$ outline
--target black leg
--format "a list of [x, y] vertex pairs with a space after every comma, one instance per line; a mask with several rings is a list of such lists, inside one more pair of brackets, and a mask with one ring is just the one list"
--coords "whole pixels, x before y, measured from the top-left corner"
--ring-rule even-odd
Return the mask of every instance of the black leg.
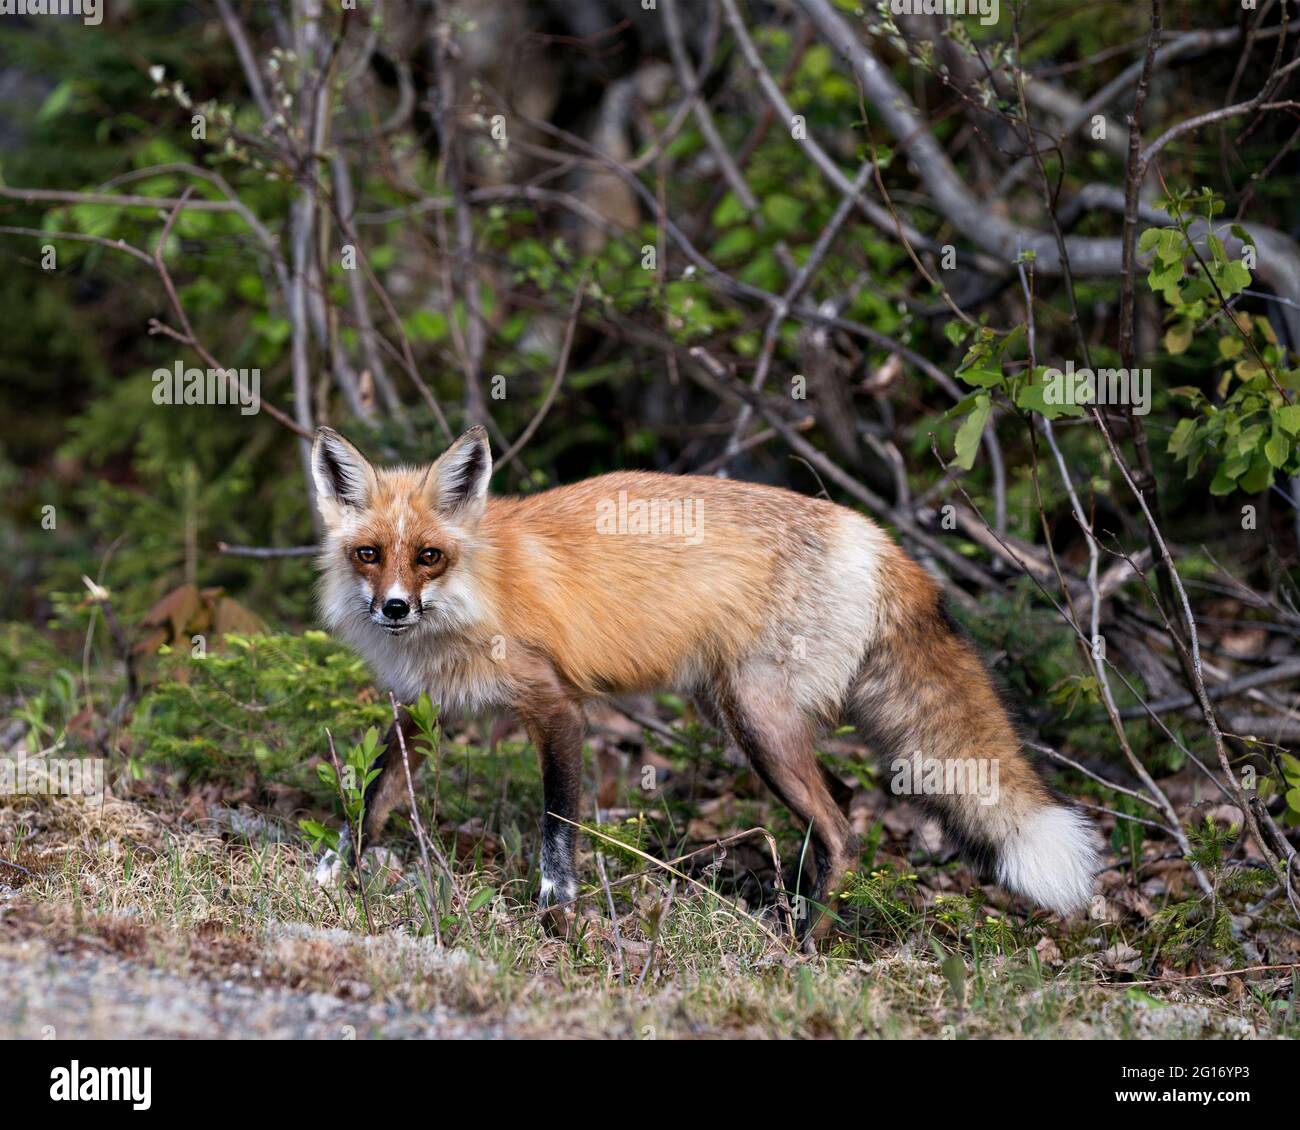
[[577, 897], [578, 887], [575, 869], [575, 827], [569, 822], [578, 820], [581, 791], [583, 721], [579, 709], [573, 704], [556, 704], [539, 717], [530, 719], [529, 728], [541, 762], [544, 806], [542, 833], [540, 906], [544, 907], [571, 902]]

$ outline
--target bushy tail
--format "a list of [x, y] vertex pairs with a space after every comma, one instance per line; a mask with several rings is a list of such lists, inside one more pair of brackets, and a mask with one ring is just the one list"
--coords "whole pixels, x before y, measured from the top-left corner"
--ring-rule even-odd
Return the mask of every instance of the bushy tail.
[[1085, 818], [1076, 810], [1057, 803], [1050, 803], [1035, 810], [995, 847], [997, 881], [1001, 886], [1051, 910], [1066, 914], [1083, 908], [1092, 896], [1096, 874], [1100, 867], [1100, 859], [1093, 843], [1093, 830]]
[[848, 702], [852, 719], [885, 761], [886, 778], [893, 792], [913, 798], [937, 814], [963, 854], [1002, 887], [1063, 915], [1083, 908], [1091, 897], [1100, 862], [1091, 825], [1081, 813], [1057, 800], [1035, 772], [977, 651], [944, 613], [932, 583], [908, 576], [906, 605], [868, 651]]

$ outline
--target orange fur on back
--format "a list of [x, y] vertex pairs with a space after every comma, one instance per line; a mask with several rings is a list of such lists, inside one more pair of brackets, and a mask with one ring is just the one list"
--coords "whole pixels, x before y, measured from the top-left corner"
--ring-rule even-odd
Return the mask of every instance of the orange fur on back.
[[[723, 726], [771, 789], [811, 828], [821, 890], [831, 890], [853, 859], [854, 835], [823, 780], [814, 745], [817, 728], [850, 718], [896, 773], [913, 766], [916, 781], [932, 781], [934, 765], [995, 782], [993, 793], [949, 786], [920, 795], [972, 858], [992, 860], [1000, 882], [1056, 909], [1072, 910], [1088, 898], [1096, 861], [1082, 817], [1054, 801], [1034, 772], [978, 653], [943, 614], [937, 583], [869, 518], [843, 507], [769, 486], [711, 478], [622, 471], [520, 498], [489, 498], [491, 460], [485, 432], [476, 427], [428, 467], [376, 469], [337, 433], [323, 429], [313, 450], [313, 474], [324, 524], [320, 602], [329, 627], [360, 650], [382, 683], [408, 702], [429, 691], [448, 709], [500, 704], [517, 710], [541, 756], [547, 807], [542, 858], [543, 901], [575, 893], [572, 829], [581, 789], [583, 701], [595, 695], [661, 690], [686, 692]], [[387, 774], [370, 799], [366, 828], [373, 835], [400, 794], [400, 783]]]
[[[548, 651], [571, 683], [587, 692], [646, 689], [673, 683], [685, 662], [698, 661], [719, 666], [735, 661], [755, 640], [788, 587], [782, 575], [800, 567], [800, 557], [817, 546], [831, 518], [828, 507], [786, 492], [724, 480], [619, 472], [525, 498], [491, 500], [479, 531], [485, 593], [506, 635]], [[620, 494], [631, 505], [652, 500], [691, 506], [698, 531], [684, 521], [680, 533], [599, 532], [600, 517], [617, 519]]]

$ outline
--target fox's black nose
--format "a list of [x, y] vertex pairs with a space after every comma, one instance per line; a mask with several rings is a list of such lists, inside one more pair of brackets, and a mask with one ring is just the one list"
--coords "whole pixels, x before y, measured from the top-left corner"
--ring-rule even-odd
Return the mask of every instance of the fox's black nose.
[[383, 616], [393, 620], [401, 620], [407, 617], [410, 611], [408, 603], [403, 599], [393, 598], [385, 601], [382, 607]]

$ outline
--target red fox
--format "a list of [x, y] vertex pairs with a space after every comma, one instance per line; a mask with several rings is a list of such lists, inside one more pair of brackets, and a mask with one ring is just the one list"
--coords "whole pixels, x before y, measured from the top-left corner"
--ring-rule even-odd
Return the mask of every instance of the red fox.
[[[526, 497], [489, 497], [492, 459], [486, 432], [475, 426], [428, 466], [378, 469], [336, 431], [319, 429], [311, 465], [324, 529], [319, 600], [327, 626], [362, 653], [381, 683], [409, 702], [427, 691], [451, 710], [504, 704], [516, 710], [540, 756], [544, 795], [539, 904], [550, 908], [577, 898], [572, 821], [579, 817], [585, 699], [670, 688], [690, 696], [748, 757], [762, 780], [810, 831], [816, 877], [808, 901], [827, 908], [857, 857], [856, 841], [814, 751], [818, 731], [847, 718], [906, 777], [963, 851], [1008, 890], [1065, 914], [1088, 902], [1098, 864], [1087, 819], [1052, 796], [1033, 769], [977, 652], [945, 615], [936, 582], [872, 521], [851, 509], [774, 487], [731, 480], [640, 472], [612, 473]], [[375, 842], [392, 808], [406, 800], [405, 775], [392, 733], [367, 794], [362, 842]], [[819, 937], [831, 920], [820, 911], [805, 919]], [[961, 787], [970, 769], [994, 791]]]

